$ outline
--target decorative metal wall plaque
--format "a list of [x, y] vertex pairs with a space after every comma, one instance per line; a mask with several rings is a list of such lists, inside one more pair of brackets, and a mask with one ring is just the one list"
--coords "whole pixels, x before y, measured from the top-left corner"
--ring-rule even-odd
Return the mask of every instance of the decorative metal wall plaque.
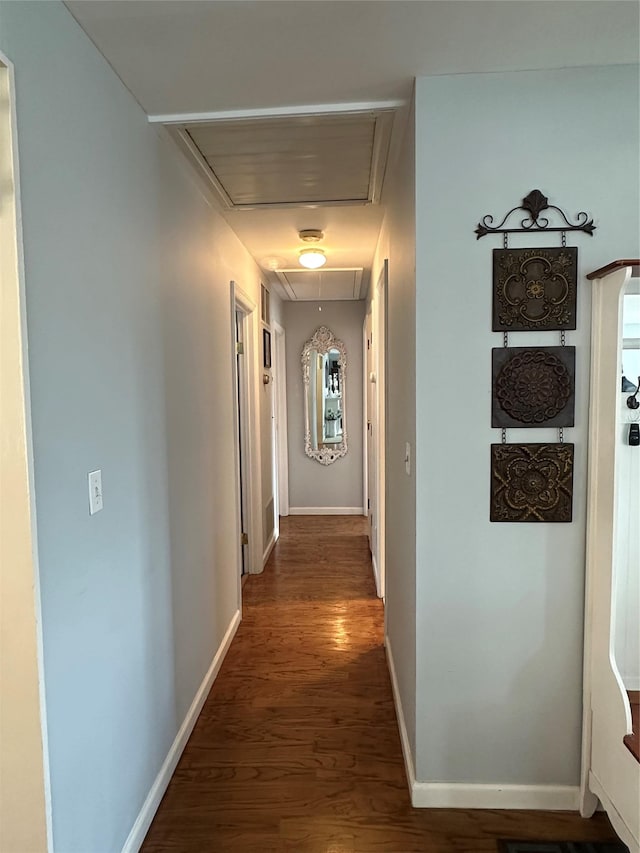
[[492, 349], [492, 377], [493, 383], [492, 406], [492, 427], [566, 427], [574, 425], [575, 392], [575, 347], [552, 346], [548, 347], [505, 347]]
[[491, 444], [491, 495], [490, 518], [491, 522], [572, 522], [574, 444], [565, 443], [534, 444]]
[[562, 247], [558, 248], [514, 249], [493, 249], [493, 331], [519, 331], [561, 330], [576, 329], [577, 275], [577, 247]]
[[[534, 189], [522, 200], [522, 204], [513, 208], [506, 214], [498, 225], [494, 225], [494, 217], [489, 214], [484, 216], [475, 229], [477, 240], [489, 234], [497, 234], [549, 232], [559, 232], [563, 233], [581, 231], [591, 236], [596, 229], [593, 219], [584, 211], [578, 213], [574, 222], [571, 222], [563, 210], [555, 205], [550, 205], [546, 196], [539, 189]], [[517, 223], [509, 224], [509, 220], [516, 211], [523, 211], [526, 215]]]

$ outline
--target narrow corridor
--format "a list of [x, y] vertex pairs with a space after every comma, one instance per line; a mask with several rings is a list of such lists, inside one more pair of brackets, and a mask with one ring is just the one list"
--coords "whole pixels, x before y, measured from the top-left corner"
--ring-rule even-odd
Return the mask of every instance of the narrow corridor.
[[586, 822], [570, 813], [445, 810], [416, 810], [411, 808], [383, 645], [383, 608], [375, 594], [364, 517], [299, 516], [282, 519], [281, 537], [263, 574], [250, 577], [243, 591], [243, 621], [148, 834], [142, 850], [187, 853], [285, 853], [411, 853], [496, 853], [496, 838], [596, 839], [614, 837], [604, 814]]

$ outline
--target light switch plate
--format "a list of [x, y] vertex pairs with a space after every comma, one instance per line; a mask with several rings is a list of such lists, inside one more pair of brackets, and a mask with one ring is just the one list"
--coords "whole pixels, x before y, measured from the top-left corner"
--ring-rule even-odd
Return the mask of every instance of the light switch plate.
[[411, 445], [407, 442], [405, 445], [405, 470], [407, 475], [411, 475]]
[[88, 473], [89, 499], [89, 505], [90, 515], [97, 513], [103, 509], [103, 497], [102, 492], [101, 469]]

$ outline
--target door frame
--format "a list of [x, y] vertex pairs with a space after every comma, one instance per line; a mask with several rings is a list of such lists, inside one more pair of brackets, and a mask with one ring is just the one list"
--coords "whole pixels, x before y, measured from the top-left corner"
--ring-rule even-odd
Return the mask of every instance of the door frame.
[[[234, 330], [236, 370], [234, 387], [236, 424], [235, 435], [237, 454], [236, 479], [238, 488], [238, 499], [237, 506], [241, 535], [248, 532], [248, 527], [250, 516], [250, 497], [248, 485], [249, 479], [249, 452], [248, 431], [246, 427], [248, 416], [248, 398], [247, 375], [244, 350], [246, 333], [245, 315], [236, 304]], [[249, 574], [250, 560], [249, 541], [245, 544], [241, 537], [240, 542], [240, 562], [242, 579]], [[238, 351], [240, 345], [243, 351]]]
[[0, 682], [3, 724], [12, 730], [11, 749], [3, 750], [0, 770], [5, 782], [2, 788], [3, 838], [12, 848], [51, 851], [53, 844], [50, 775], [44, 675], [39, 563], [38, 552], [26, 315], [25, 278], [15, 97], [15, 67], [0, 50], [0, 146], [7, 154], [6, 162], [0, 162], [4, 198], [0, 223], [0, 358], [2, 362], [0, 377], [0, 394], [2, 398], [2, 436], [0, 462], [0, 488], [3, 503], [11, 506], [11, 514], [4, 513], [0, 528], [0, 580], [1, 594], [0, 625], [4, 638]]
[[288, 439], [287, 400], [286, 373], [286, 339], [285, 330], [275, 319], [272, 323], [274, 351], [274, 368], [273, 372], [274, 392], [275, 455], [275, 470], [277, 487], [274, 491], [277, 500], [274, 522], [279, 533], [279, 516], [289, 516]]
[[387, 427], [387, 331], [389, 264], [388, 259], [384, 259], [382, 268], [376, 286], [376, 298], [374, 302], [373, 330], [374, 334], [374, 358], [376, 377], [375, 395], [376, 403], [375, 409], [377, 432], [376, 448], [377, 452], [377, 484], [376, 491], [377, 531], [377, 560], [380, 588], [380, 598], [386, 599], [386, 437]]
[[[236, 541], [238, 549], [237, 566], [239, 604], [241, 601], [241, 573], [242, 569], [240, 501], [241, 497], [240, 474], [238, 404], [247, 412], [242, 423], [246, 453], [246, 481], [244, 488], [246, 507], [245, 531], [249, 536], [247, 574], [259, 574], [262, 570], [262, 530], [259, 487], [260, 479], [260, 430], [258, 401], [256, 392], [257, 376], [256, 361], [257, 307], [254, 301], [232, 280], [230, 284], [230, 316], [232, 377], [234, 398], [234, 449], [235, 463]], [[240, 312], [243, 316], [244, 367], [244, 380], [241, 385], [244, 391], [244, 400], [238, 400], [238, 379], [235, 340], [236, 311]]]
[[[377, 595], [384, 601], [386, 597], [386, 443], [387, 421], [387, 352], [388, 262], [385, 258], [374, 288], [363, 324], [363, 408], [365, 414], [363, 428], [364, 445], [363, 460], [363, 479], [364, 501]], [[371, 442], [375, 465], [369, 466], [369, 447]], [[369, 510], [370, 492], [374, 495], [373, 506]], [[370, 336], [371, 343], [369, 351], [367, 344]], [[375, 517], [373, 523], [371, 512]], [[370, 421], [371, 430], [367, 427]]]
[[362, 502], [363, 510], [363, 514], [367, 519], [367, 534], [369, 541], [369, 546], [371, 549], [369, 511], [368, 506], [369, 490], [368, 440], [369, 442], [368, 421], [370, 415], [368, 401], [368, 388], [369, 376], [367, 370], [368, 362], [367, 347], [368, 339], [367, 326], [371, 308], [369, 305], [363, 319], [362, 332], [362, 405], [363, 416], [362, 433], [363, 446], [362, 450], [363, 458], [362, 462], [363, 466], [363, 498]]
[[373, 333], [373, 305], [370, 301], [363, 322], [363, 410], [364, 414], [363, 433], [363, 463], [364, 481], [363, 512], [367, 519], [367, 533], [377, 594], [380, 596], [377, 566], [377, 539], [374, 535], [377, 516], [374, 520], [375, 504], [375, 498], [371, 507], [371, 492], [375, 487], [376, 482], [375, 469], [370, 463], [370, 455], [377, 468], [378, 461], [373, 447], [375, 431], [375, 407], [373, 397], [374, 352]]

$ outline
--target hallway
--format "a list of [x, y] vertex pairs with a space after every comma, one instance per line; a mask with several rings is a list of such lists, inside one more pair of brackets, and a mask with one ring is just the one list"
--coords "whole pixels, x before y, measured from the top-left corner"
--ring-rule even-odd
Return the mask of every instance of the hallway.
[[414, 810], [410, 803], [383, 644], [383, 608], [375, 593], [363, 517], [294, 516], [281, 519], [281, 537], [263, 574], [250, 577], [243, 590], [243, 620], [142, 848], [144, 852], [215, 853], [232, 852], [359, 853], [427, 851], [431, 853], [496, 853], [495, 838], [599, 839], [615, 837], [602, 813], [587, 822], [570, 813], [445, 810]]

